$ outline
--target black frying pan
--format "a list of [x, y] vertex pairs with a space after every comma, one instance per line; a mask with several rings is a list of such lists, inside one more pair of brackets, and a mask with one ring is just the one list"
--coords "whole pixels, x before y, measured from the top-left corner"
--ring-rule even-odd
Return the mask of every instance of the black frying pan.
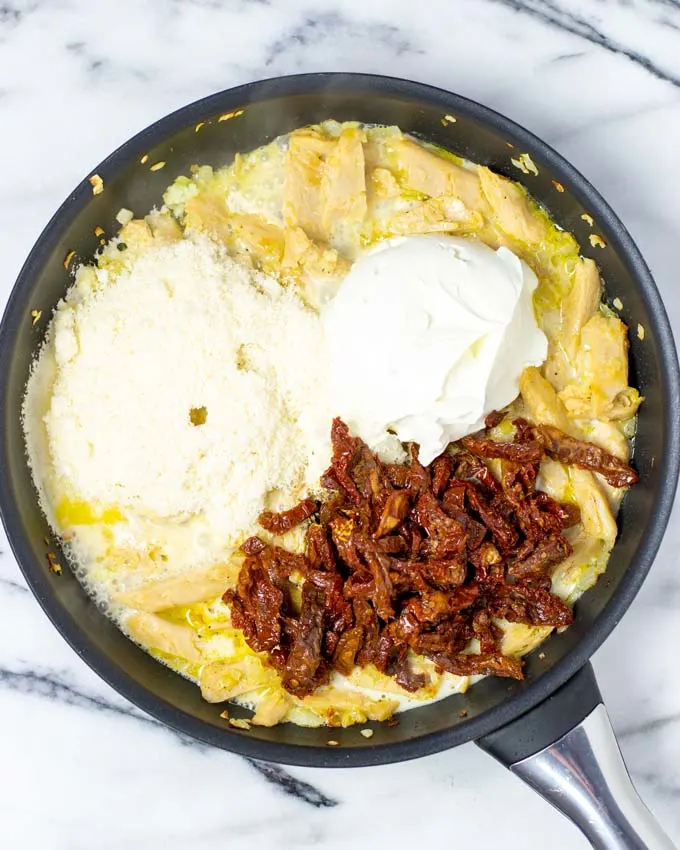
[[[667, 316], [652, 278], [631, 237], [601, 196], [575, 169], [535, 136], [495, 112], [461, 97], [417, 83], [366, 75], [314, 74], [257, 82], [217, 94], [171, 114], [131, 139], [94, 170], [104, 179], [104, 192], [95, 196], [87, 179], [78, 186], [48, 224], [21, 271], [0, 326], [0, 422], [0, 506], [8, 538], [27, 581], [51, 620], [82, 658], [114, 688], [150, 714], [179, 731], [213, 745], [255, 758], [307, 766], [352, 766], [381, 764], [421, 756], [474, 740], [514, 770], [575, 820], [597, 847], [672, 847], [631, 790], [588, 660], [613, 629], [637, 593], [651, 565], [668, 520], [679, 472], [679, 368]], [[525, 184], [562, 227], [574, 233], [584, 253], [600, 265], [609, 301], [618, 296], [623, 303], [622, 317], [631, 328], [645, 327], [644, 340], [631, 333], [631, 381], [647, 398], [640, 412], [633, 461], [642, 479], [625, 497], [620, 516], [620, 533], [605, 576], [577, 603], [575, 624], [527, 657], [525, 681], [487, 679], [460, 695], [399, 715], [399, 725], [373, 724], [374, 736], [368, 740], [356, 729], [306, 729], [288, 725], [240, 731], [219, 719], [220, 708], [203, 702], [198, 688], [153, 660], [122, 635], [98, 609], [68, 570], [58, 577], [48, 571], [45, 538], [51, 535], [38, 507], [24, 452], [19, 408], [30, 365], [52, 310], [70, 282], [62, 261], [71, 249], [81, 258], [91, 258], [99, 243], [93, 229], [100, 224], [110, 236], [117, 227], [114, 216], [122, 206], [142, 215], [161, 201], [162, 190], [193, 163], [228, 164], [236, 152], [251, 150], [296, 127], [330, 118], [400, 126], [403, 130], [443, 146]], [[527, 151], [538, 167], [538, 176], [522, 174], [509, 159]], [[592, 215], [607, 247], [591, 246], [583, 212]], [[30, 313], [42, 309], [42, 319], [33, 328]], [[244, 113], [225, 121], [219, 117], [242, 108]], [[161, 160], [167, 165], [154, 173], [148, 167]]]

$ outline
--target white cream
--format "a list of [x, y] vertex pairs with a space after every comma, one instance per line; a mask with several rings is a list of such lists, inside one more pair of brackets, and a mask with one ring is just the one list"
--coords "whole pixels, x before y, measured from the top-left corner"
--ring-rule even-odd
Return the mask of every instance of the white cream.
[[492, 249], [477, 241], [442, 235], [418, 235], [389, 240], [354, 263], [334, 299], [324, 307], [323, 317], [331, 363], [331, 389], [334, 412], [373, 448], [380, 451], [391, 445], [390, 435], [420, 444], [420, 459], [425, 465], [443, 451], [447, 444], [481, 428], [486, 414], [510, 403], [519, 394], [519, 379], [524, 367], [541, 364], [547, 356], [547, 339], [536, 323], [532, 297], [538, 281], [532, 270], [507, 248]]

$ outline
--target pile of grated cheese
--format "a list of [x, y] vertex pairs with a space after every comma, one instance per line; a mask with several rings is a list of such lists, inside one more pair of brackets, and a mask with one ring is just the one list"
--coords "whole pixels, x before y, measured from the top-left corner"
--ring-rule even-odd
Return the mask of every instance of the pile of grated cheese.
[[296, 495], [302, 488], [315, 487], [330, 458], [330, 414], [326, 391], [328, 366], [320, 318], [293, 290], [284, 288], [275, 280], [235, 262], [205, 236], [198, 236], [148, 249], [110, 283], [98, 272], [98, 283], [88, 292], [74, 287], [56, 311], [48, 344], [56, 361], [56, 372], [44, 419], [50, 458], [59, 489], [94, 504], [119, 506], [136, 515], [154, 520], [182, 521], [201, 514], [225, 538], [237, 541], [253, 526], [269, 492]]

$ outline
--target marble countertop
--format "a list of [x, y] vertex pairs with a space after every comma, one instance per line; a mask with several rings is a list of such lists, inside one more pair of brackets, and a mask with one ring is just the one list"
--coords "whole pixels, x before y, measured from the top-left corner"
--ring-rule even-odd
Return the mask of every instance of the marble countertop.
[[[474, 98], [516, 119], [557, 148], [599, 188], [631, 230], [654, 272], [675, 328], [680, 333], [678, 151], [680, 147], [680, 2], [676, 0], [359, 0], [126, 0], [98, 4], [83, 0], [5, 0], [0, 5], [0, 252], [3, 258], [0, 298], [4, 301], [28, 251], [54, 209], [94, 164], [143, 126], [193, 99], [252, 79], [301, 71], [340, 70], [376, 72], [426, 81]], [[586, 847], [581, 835], [538, 797], [472, 745], [406, 764], [346, 771], [286, 769], [258, 764], [181, 739], [127, 703], [94, 675], [55, 632], [28, 591], [4, 539], [0, 543], [0, 846], [19, 850], [208, 850], [249, 846], [255, 850], [390, 846], [393, 850], [442, 841], [508, 848]], [[680, 645], [680, 513], [676, 511], [651, 575], [628, 614], [593, 662], [628, 765], [640, 792], [675, 841], [680, 843], [680, 675], [670, 668]]]

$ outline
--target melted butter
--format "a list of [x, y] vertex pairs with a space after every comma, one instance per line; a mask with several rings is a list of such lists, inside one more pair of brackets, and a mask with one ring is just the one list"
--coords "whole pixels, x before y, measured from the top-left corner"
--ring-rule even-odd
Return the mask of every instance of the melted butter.
[[60, 527], [66, 529], [75, 526], [102, 524], [107, 526], [126, 521], [125, 515], [115, 506], [101, 507], [85, 501], [62, 496], [55, 508], [55, 518]]

